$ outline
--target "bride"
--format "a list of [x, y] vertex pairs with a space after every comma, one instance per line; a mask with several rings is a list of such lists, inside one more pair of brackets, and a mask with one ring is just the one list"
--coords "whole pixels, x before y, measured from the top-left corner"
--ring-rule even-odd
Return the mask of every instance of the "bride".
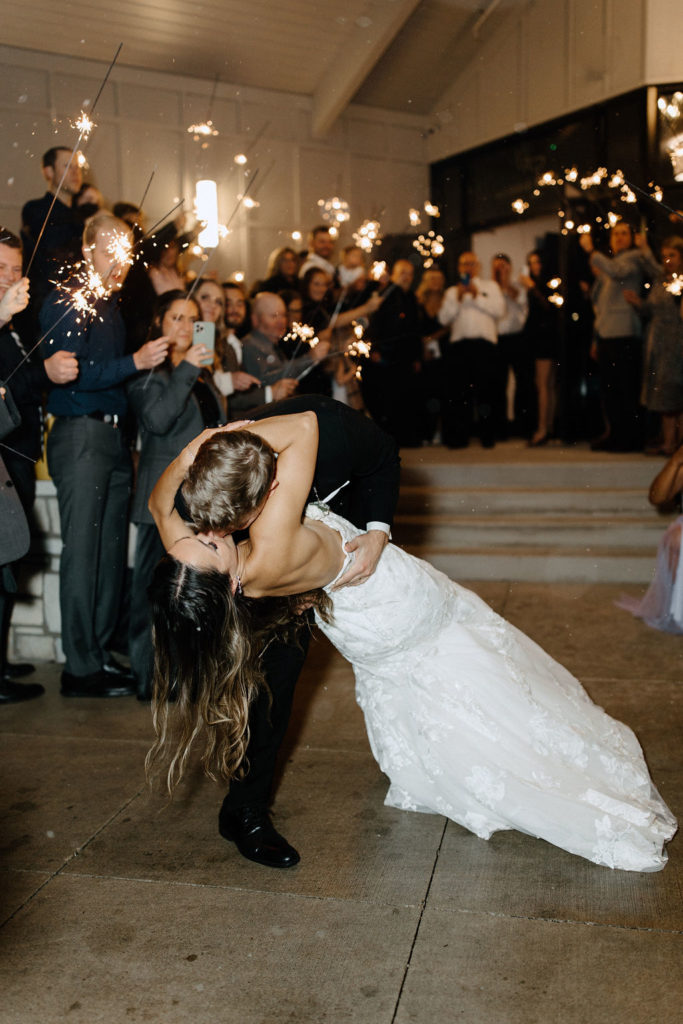
[[[353, 557], [343, 546], [360, 532], [320, 502], [304, 506], [312, 484], [318, 439], [316, 414], [308, 412], [205, 431], [166, 469], [149, 502], [168, 555], [159, 566], [151, 589], [156, 649], [154, 717], [157, 739], [147, 761], [167, 760], [169, 789], [180, 781], [194, 741], [203, 734], [202, 764], [211, 777], [238, 775], [248, 739], [248, 708], [261, 682], [258, 659], [274, 630], [290, 628], [302, 608], [314, 606], [317, 624], [354, 667], [357, 699], [363, 711], [373, 754], [391, 782], [385, 803], [402, 809], [443, 814], [486, 840], [497, 830], [518, 829], [607, 867], [638, 871], [659, 871], [668, 860], [663, 847], [676, 831], [676, 821], [652, 784], [639, 743], [631, 730], [594, 705], [576, 679], [531, 640], [493, 612], [482, 600], [429, 565], [388, 544], [374, 573], [362, 585], [333, 589]], [[201, 533], [183, 521], [174, 506], [176, 491], [189, 473], [190, 508]], [[248, 539], [236, 544], [230, 534], [206, 528], [207, 519], [250, 528]]]

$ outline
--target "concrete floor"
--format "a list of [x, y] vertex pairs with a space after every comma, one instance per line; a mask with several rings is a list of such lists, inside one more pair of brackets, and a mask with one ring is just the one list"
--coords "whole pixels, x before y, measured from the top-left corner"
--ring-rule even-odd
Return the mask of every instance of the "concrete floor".
[[[275, 808], [275, 822], [303, 855], [299, 867], [281, 873], [246, 862], [216, 832], [221, 787], [194, 775], [173, 804], [147, 793], [142, 762], [151, 737], [149, 709], [130, 699], [100, 702], [60, 698], [58, 666], [42, 666], [37, 674], [49, 691], [38, 701], [3, 708], [0, 715], [3, 775], [0, 1023], [116, 1024], [127, 1021], [257, 1024], [352, 1022], [356, 1024], [461, 1021], [471, 1024], [623, 1024], [670, 1024], [681, 1019], [683, 840], [672, 841], [668, 868], [657, 874], [612, 873], [516, 832], [499, 834], [487, 844], [445, 819], [384, 808], [385, 780], [371, 757], [348, 666], [322, 641], [314, 645], [299, 689], [294, 723]], [[580, 677], [595, 700], [637, 730], [657, 784], [675, 814], [682, 815], [681, 700], [683, 639], [654, 632], [611, 604], [621, 592], [643, 593], [637, 586], [484, 583], [473, 586], [493, 607], [531, 635]]]

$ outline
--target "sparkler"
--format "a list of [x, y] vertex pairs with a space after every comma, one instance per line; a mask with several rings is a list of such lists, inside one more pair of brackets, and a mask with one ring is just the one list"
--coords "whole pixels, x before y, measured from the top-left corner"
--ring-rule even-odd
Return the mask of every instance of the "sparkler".
[[214, 126], [211, 117], [212, 110], [219, 78], [218, 74], [216, 74], [205, 121], [188, 126], [187, 132], [193, 135], [193, 141], [203, 140], [201, 146], [202, 150], [208, 147], [208, 139], [216, 136], [220, 133]]
[[[65, 179], [83, 138], [87, 138], [95, 125], [93, 121], [84, 111], [73, 125], [79, 128], [79, 135], [68, 162], [65, 168], [42, 225], [25, 271], [25, 276], [28, 276], [37, 250], [46, 228]], [[90, 109], [92, 115], [111, 72], [122, 48], [123, 44], [121, 42], [106, 72], [94, 101]]]
[[356, 244], [365, 252], [371, 252], [374, 246], [380, 244], [382, 238], [379, 220], [363, 220], [363, 222], [357, 231], [353, 233], [353, 238]]
[[326, 199], [319, 199], [317, 204], [321, 209], [321, 216], [323, 220], [334, 225], [342, 223], [349, 220], [350, 216], [349, 204], [337, 196]]
[[427, 268], [433, 265], [434, 257], [438, 257], [444, 253], [443, 236], [437, 235], [434, 231], [430, 231], [427, 235], [419, 235], [417, 239], [413, 241], [413, 245], [424, 259], [424, 267]]
[[425, 201], [424, 206], [424, 211], [428, 216], [437, 218], [440, 217], [440, 211], [439, 207], [433, 204], [429, 201]]
[[520, 198], [518, 198], [511, 203], [512, 209], [517, 213], [521, 215], [529, 208], [529, 203]]
[[379, 282], [386, 273], [387, 271], [387, 266], [385, 261], [374, 261], [370, 270], [370, 277], [374, 280]]
[[421, 222], [421, 218], [420, 211], [412, 207], [409, 211], [409, 221], [411, 226], [414, 227], [419, 226]]
[[315, 348], [319, 342], [319, 338], [315, 335], [315, 329], [309, 325], [296, 322], [293, 322], [289, 332], [284, 337], [283, 341], [295, 341], [297, 342], [292, 355], [287, 364], [283, 376], [288, 377], [294, 362], [303, 344], [308, 344], [311, 349]]
[[683, 276], [673, 274], [670, 281], [664, 281], [663, 284], [664, 288], [671, 294], [675, 296], [681, 296], [683, 293]]

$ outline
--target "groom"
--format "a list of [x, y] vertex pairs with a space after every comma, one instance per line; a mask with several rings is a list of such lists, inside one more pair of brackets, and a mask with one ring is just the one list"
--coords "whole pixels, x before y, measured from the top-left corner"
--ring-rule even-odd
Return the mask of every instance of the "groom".
[[[373, 573], [388, 539], [398, 498], [400, 461], [394, 440], [367, 418], [332, 399], [311, 395], [294, 398], [264, 407], [255, 414], [256, 419], [311, 410], [318, 416], [319, 447], [310, 501], [322, 500], [341, 488], [328, 502], [330, 508], [366, 532], [345, 546], [356, 553], [354, 562], [335, 587], [360, 585]], [[250, 739], [246, 754], [249, 769], [242, 779], [233, 779], [219, 815], [219, 834], [235, 843], [242, 856], [270, 867], [291, 867], [299, 862], [299, 854], [274, 828], [268, 812], [277, 754], [287, 729], [295, 687], [307, 653], [310, 631], [304, 630], [296, 644], [277, 641], [267, 646], [262, 663], [266, 685], [252, 706], [249, 719]], [[206, 507], [211, 508], [211, 494], [206, 485], [221, 487], [205, 479], [201, 481], [203, 513], [201, 519], [206, 520]], [[188, 481], [184, 483], [181, 491], [192, 518], [196, 498]], [[207, 524], [217, 531], [233, 532], [246, 524], [218, 521]]]

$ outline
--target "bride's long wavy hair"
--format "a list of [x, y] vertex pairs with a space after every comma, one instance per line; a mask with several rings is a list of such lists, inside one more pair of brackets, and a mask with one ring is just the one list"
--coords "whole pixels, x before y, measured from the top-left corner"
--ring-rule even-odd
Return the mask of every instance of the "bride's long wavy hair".
[[200, 569], [166, 556], [157, 567], [148, 593], [152, 611], [155, 653], [153, 692], [153, 717], [156, 739], [145, 760], [148, 779], [160, 765], [165, 767], [167, 788], [171, 795], [185, 773], [194, 743], [201, 741], [201, 766], [212, 779], [241, 777], [246, 770], [245, 755], [249, 740], [249, 709], [264, 681], [260, 660], [265, 649], [276, 637], [294, 641], [299, 629], [308, 627], [308, 617], [301, 614], [303, 609], [314, 606], [325, 620], [329, 619], [330, 599], [321, 590], [289, 598], [250, 598], [232, 593], [230, 574]]

